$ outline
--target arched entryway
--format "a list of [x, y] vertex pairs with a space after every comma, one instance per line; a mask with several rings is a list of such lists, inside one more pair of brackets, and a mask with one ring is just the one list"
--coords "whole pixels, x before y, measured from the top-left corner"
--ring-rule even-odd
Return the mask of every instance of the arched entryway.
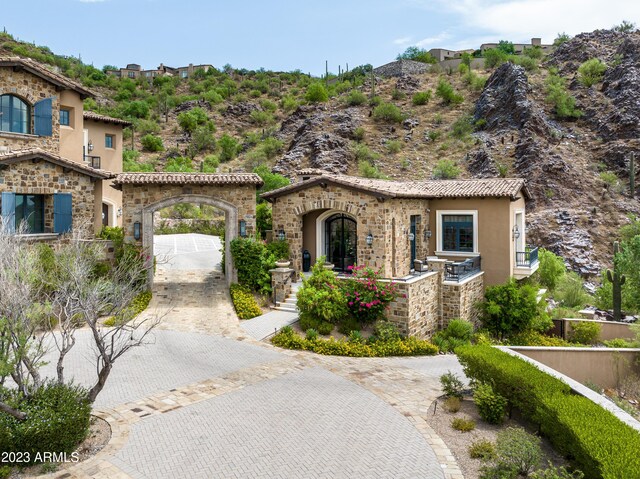
[[[210, 174], [198, 173], [120, 173], [113, 182], [113, 187], [122, 191], [123, 201], [123, 225], [126, 242], [137, 244], [143, 247], [144, 251], [152, 257], [154, 229], [153, 218], [155, 211], [181, 203], [193, 203], [209, 205], [219, 209], [225, 213], [225, 273], [227, 285], [237, 280], [237, 274], [233, 268], [230, 250], [230, 243], [242, 230], [249, 238], [255, 234], [256, 218], [256, 190], [264, 183], [258, 175], [251, 173]], [[149, 286], [153, 284], [153, 262], [150, 262], [148, 273]]]
[[[238, 210], [236, 206], [225, 201], [202, 195], [192, 195], [182, 195], [175, 197], [165, 199], [149, 205], [143, 209], [142, 221], [143, 241], [143, 248], [153, 256], [153, 252], [154, 213], [165, 208], [173, 206], [180, 203], [194, 203], [208, 205], [219, 209], [225, 213], [225, 248], [224, 246], [225, 273], [228, 284], [237, 281], [236, 271], [233, 267], [230, 249], [230, 241], [237, 236]], [[153, 272], [150, 272], [150, 280], [152, 283], [153, 277]]]
[[357, 221], [353, 217], [342, 212], [337, 212], [331, 211], [326, 214], [322, 215], [317, 219], [320, 223], [322, 245], [320, 250], [326, 257], [328, 262], [334, 264], [335, 271], [348, 271], [349, 267], [357, 264]]

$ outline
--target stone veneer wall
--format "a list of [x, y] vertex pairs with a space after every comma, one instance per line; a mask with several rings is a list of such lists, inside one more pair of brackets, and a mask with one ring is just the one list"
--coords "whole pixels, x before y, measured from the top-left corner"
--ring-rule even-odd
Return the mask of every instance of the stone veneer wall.
[[446, 281], [442, 283], [442, 317], [441, 328], [445, 328], [451, 319], [460, 318], [473, 322], [477, 327], [479, 324], [479, 314], [475, 305], [484, 299], [484, 273], [481, 273], [459, 283]]
[[8, 191], [20, 194], [36, 194], [45, 195], [45, 232], [53, 232], [53, 193], [72, 193], [72, 203], [73, 225], [76, 227], [81, 225], [90, 228], [91, 234], [93, 231], [94, 217], [95, 182], [88, 176], [73, 170], [64, 171], [63, 167], [43, 160], [38, 160], [34, 163], [32, 159], [7, 165], [6, 169], [0, 171], [0, 192]]
[[33, 131], [34, 116], [32, 107], [37, 101], [49, 97], [53, 97], [52, 108], [53, 120], [52, 137], [41, 137], [30, 134], [25, 134], [6, 132], [0, 132], [0, 147], [7, 147], [12, 150], [26, 148], [39, 148], [57, 154], [59, 153], [60, 139], [59, 110], [59, 94], [56, 90], [56, 86], [26, 71], [14, 71], [9, 67], [1, 67], [0, 72], [0, 95], [9, 94], [17, 96], [30, 105], [31, 109], [31, 131]]
[[441, 280], [441, 273], [431, 272], [404, 282], [397, 282], [399, 293], [407, 296], [400, 297], [394, 302], [390, 304], [387, 317], [403, 334], [423, 338], [429, 338], [438, 330], [439, 320], [439, 303]]
[[[357, 221], [357, 262], [381, 271], [383, 277], [400, 277], [409, 273], [411, 267], [410, 260], [410, 246], [408, 235], [410, 224], [410, 215], [420, 215], [422, 219], [417, 235], [417, 252], [418, 258], [426, 256], [426, 246], [422, 241], [424, 229], [428, 222], [428, 200], [394, 199], [379, 200], [371, 194], [330, 184], [324, 187], [318, 185], [277, 198], [272, 208], [273, 231], [284, 230], [290, 246], [292, 266], [298, 272], [302, 271], [303, 229], [303, 217], [308, 213], [321, 209], [330, 209], [344, 212], [355, 217]], [[374, 238], [372, 246], [366, 245], [366, 237], [370, 232]]]

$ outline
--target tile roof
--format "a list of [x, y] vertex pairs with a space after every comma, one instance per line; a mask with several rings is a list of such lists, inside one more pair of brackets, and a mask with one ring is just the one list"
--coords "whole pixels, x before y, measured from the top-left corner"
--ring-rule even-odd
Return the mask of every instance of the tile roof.
[[391, 198], [455, 198], [478, 197], [508, 197], [513, 198], [522, 190], [526, 198], [530, 197], [524, 179], [516, 178], [504, 178], [453, 180], [399, 181], [361, 178], [351, 176], [325, 173], [305, 181], [292, 184], [263, 194], [262, 197], [268, 200], [322, 183], [331, 183], [371, 193], [376, 196]]
[[102, 179], [110, 179], [115, 177], [115, 174], [105, 170], [97, 169], [91, 167], [71, 160], [38, 148], [31, 148], [27, 149], [14, 150], [6, 152], [0, 152], [0, 165], [6, 165], [33, 159], [43, 159], [52, 163], [57, 164], [65, 168], [68, 168], [95, 178]]
[[67, 89], [74, 90], [86, 97], [95, 97], [95, 93], [81, 85], [81, 84], [63, 75], [48, 69], [45, 65], [28, 58], [24, 58], [16, 56], [0, 56], [0, 66], [17, 67], [21, 68], [58, 86]]
[[88, 120], [101, 121], [109, 123], [117, 124], [125, 126], [131, 126], [132, 124], [131, 122], [117, 118], [110, 117], [105, 115], [102, 115], [92, 111], [83, 111], [83, 119]]
[[112, 184], [120, 190], [123, 184], [144, 185], [154, 184], [158, 185], [255, 185], [259, 187], [263, 185], [263, 182], [259, 175], [252, 173], [191, 173], [179, 172], [175, 173], [157, 172], [152, 173], [119, 173]]

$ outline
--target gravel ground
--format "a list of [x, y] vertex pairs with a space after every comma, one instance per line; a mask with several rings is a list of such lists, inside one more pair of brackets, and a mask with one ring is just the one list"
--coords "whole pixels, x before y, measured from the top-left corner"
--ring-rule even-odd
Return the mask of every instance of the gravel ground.
[[[480, 439], [488, 439], [494, 443], [498, 432], [508, 427], [522, 427], [531, 433], [536, 433], [535, 429], [514, 414], [514, 418], [508, 419], [501, 425], [488, 424], [481, 419], [471, 398], [464, 398], [460, 411], [456, 413], [448, 413], [443, 406], [445, 398], [441, 397], [430, 406], [430, 413], [436, 412], [430, 418], [429, 424], [442, 439], [453, 453], [466, 479], [478, 479], [480, 475], [480, 469], [483, 464], [482, 460], [470, 458], [468, 451], [469, 446], [474, 442]], [[566, 466], [566, 461], [552, 449], [547, 440], [543, 439], [542, 448], [546, 457], [542, 460], [544, 467], [549, 459], [555, 466]], [[476, 423], [476, 428], [469, 432], [461, 432], [451, 428], [451, 420], [456, 417], [472, 418]]]

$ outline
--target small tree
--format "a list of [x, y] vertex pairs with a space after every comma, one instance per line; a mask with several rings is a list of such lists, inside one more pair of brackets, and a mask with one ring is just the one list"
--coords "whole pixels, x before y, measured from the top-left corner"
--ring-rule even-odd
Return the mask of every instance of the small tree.
[[154, 152], [163, 151], [164, 149], [162, 138], [151, 134], [148, 134], [143, 136], [140, 140], [142, 146], [145, 151]]
[[557, 47], [570, 40], [571, 36], [564, 32], [560, 33], [558, 33], [556, 38], [554, 40], [553, 45]]
[[325, 102], [328, 101], [328, 93], [324, 85], [320, 82], [316, 82], [309, 85], [305, 94], [305, 99], [310, 102], [313, 103]]
[[424, 49], [420, 48], [416, 46], [410, 46], [402, 53], [397, 56], [397, 60], [411, 60], [424, 63], [433, 64], [437, 63], [437, 60], [429, 52]]
[[504, 284], [488, 287], [485, 294], [485, 301], [479, 305], [482, 313], [481, 319], [484, 326], [499, 337], [503, 338], [513, 333], [517, 333], [527, 329], [531, 326], [538, 314], [537, 293], [536, 289], [530, 285], [518, 285], [513, 278]]
[[434, 179], [454, 179], [458, 177], [460, 173], [460, 169], [453, 160], [447, 159], [439, 160], [434, 169], [432, 175]]
[[509, 41], [504, 40], [500, 40], [498, 44], [497, 49], [501, 51], [507, 55], [514, 55], [515, 53], [515, 49], [513, 43]]
[[566, 272], [566, 267], [563, 259], [547, 249], [541, 248], [539, 251], [539, 267], [537, 273], [541, 284], [552, 291], [554, 290]]
[[602, 81], [603, 76], [607, 68], [606, 64], [597, 58], [593, 58], [581, 64], [578, 70], [578, 79], [581, 84], [587, 87], [591, 87], [593, 85]]
[[218, 141], [218, 145], [221, 151], [220, 152], [219, 158], [221, 162], [225, 162], [234, 159], [237, 155], [240, 149], [240, 144], [236, 139], [229, 135], [225, 133]]

